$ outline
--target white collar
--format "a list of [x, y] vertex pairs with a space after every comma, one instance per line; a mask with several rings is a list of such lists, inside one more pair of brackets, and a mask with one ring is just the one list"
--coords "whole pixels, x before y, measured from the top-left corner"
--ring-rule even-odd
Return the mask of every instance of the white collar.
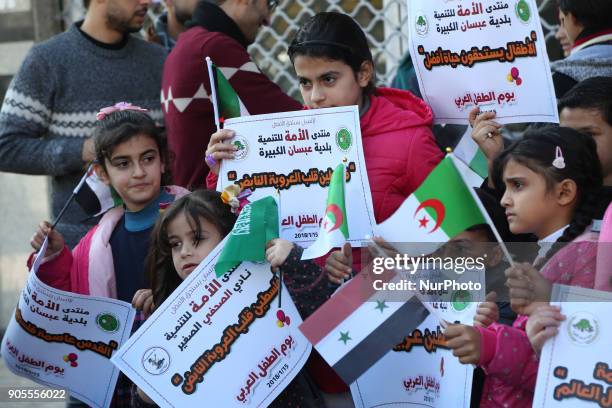
[[569, 223], [563, 227], [555, 231], [549, 235], [540, 240], [538, 240], [538, 244], [540, 248], [538, 252], [538, 258], [545, 256], [548, 251], [552, 246], [564, 232], [569, 226]]

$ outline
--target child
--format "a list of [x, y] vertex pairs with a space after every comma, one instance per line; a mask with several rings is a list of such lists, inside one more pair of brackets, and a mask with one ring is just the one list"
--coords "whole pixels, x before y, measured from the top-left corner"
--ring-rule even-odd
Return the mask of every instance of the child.
[[[505, 191], [500, 203], [505, 207], [511, 233], [535, 233], [543, 247], [548, 243], [549, 250], [541, 252], [540, 264], [544, 264], [537, 286], [543, 281], [548, 282], [545, 289], [535, 291], [541, 300], [546, 300], [544, 294], [549, 291], [551, 282], [592, 288], [594, 283], [597, 235], [590, 232], [589, 228], [595, 212], [602, 181], [601, 169], [593, 138], [568, 128], [550, 126], [526, 132], [524, 138], [514, 143], [495, 160], [493, 167], [493, 177], [496, 186], [505, 186]], [[447, 343], [462, 363], [479, 364], [487, 374], [481, 406], [528, 406], [533, 397], [538, 362], [525, 332], [526, 315], [534, 311], [539, 304], [529, 301], [515, 306], [512, 285], [510, 294], [514, 310], [522, 314], [511, 327], [493, 324], [486, 328], [452, 324], [446, 331]], [[529, 264], [517, 264], [505, 272], [517, 280], [530, 282], [539, 273]], [[562, 249], [560, 243], [574, 243]]]
[[[151, 283], [153, 302], [156, 306], [161, 304], [225, 237], [232, 230], [236, 217], [229, 206], [223, 203], [220, 193], [210, 190], [200, 190], [187, 195], [176, 201], [163, 212], [155, 226], [146, 263], [146, 270]], [[315, 406], [314, 402], [317, 398], [310, 390], [306, 377], [301, 372], [274, 401], [272, 406], [285, 407], [290, 400], [297, 406]], [[274, 269], [284, 264], [290, 251], [284, 252], [285, 247], [277, 239], [269, 242], [267, 253]], [[139, 389], [133, 396], [132, 406], [142, 406], [154, 403]], [[298, 308], [302, 314], [304, 309], [298, 304]], [[290, 291], [293, 286], [287, 285]]]
[[[170, 179], [166, 169], [169, 161], [165, 138], [144, 109], [129, 104], [121, 103], [112, 107], [106, 108], [99, 113], [94, 134], [96, 157], [95, 171], [103, 182], [112, 187], [125, 205], [116, 207], [105, 213], [97, 225], [88, 232], [71, 252], [64, 244], [64, 239], [60, 233], [51, 229], [48, 222], [41, 223], [31, 242], [32, 247], [37, 251], [46, 236], [50, 238], [44, 261], [39, 270], [38, 277], [52, 287], [85, 295], [109, 297], [131, 302], [137, 290], [147, 287], [144, 271], [144, 262], [149, 242], [149, 236], [161, 207], [188, 192], [180, 187], [161, 187]], [[125, 377], [121, 375], [115, 391], [114, 404], [124, 406], [129, 399], [129, 385]], [[143, 316], [137, 314], [134, 331]]]
[[[375, 66], [365, 35], [357, 23], [349, 15], [333, 12], [323, 12], [315, 15], [305, 22], [292, 41], [288, 52], [299, 80], [302, 97], [308, 108], [323, 108], [355, 105], [359, 107], [364, 154], [371, 190], [376, 222], [380, 223], [393, 214], [401, 204], [421, 183], [442, 158], [442, 154], [436, 144], [431, 131], [433, 116], [431, 109], [420, 99], [406, 91], [375, 87]], [[233, 137], [233, 131], [222, 130], [212, 135], [206, 154], [211, 173], [218, 173], [220, 160], [233, 158], [234, 146], [222, 142]], [[320, 360], [315, 379], [322, 390], [331, 393], [346, 392], [349, 388], [342, 383], [332, 370]], [[335, 251], [328, 259], [340, 259], [339, 277], [348, 277], [352, 269], [361, 271], [361, 257], [356, 250], [351, 262], [341, 251]], [[207, 183], [210, 189], [216, 184], [216, 177], [210, 174]], [[349, 246], [344, 253], [352, 252]]]

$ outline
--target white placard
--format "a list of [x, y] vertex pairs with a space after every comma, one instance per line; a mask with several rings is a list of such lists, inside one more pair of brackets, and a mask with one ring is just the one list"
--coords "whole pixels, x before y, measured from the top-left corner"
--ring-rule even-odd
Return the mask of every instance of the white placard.
[[496, 120], [503, 124], [537, 121], [559, 123], [556, 101], [545, 41], [535, 0], [474, 1], [470, 0], [408, 0], [408, 20], [410, 36], [410, 51], [423, 98], [433, 108], [435, 123], [468, 124], [468, 113], [475, 105], [486, 111], [494, 110], [497, 114]]
[[249, 116], [227, 120], [224, 127], [236, 131], [236, 136], [231, 142], [237, 146], [236, 159], [222, 161], [219, 182], [220, 190], [232, 183], [254, 190], [251, 201], [270, 195], [278, 194], [279, 204], [280, 237], [307, 246], [317, 238], [320, 224], [323, 219], [327, 196], [327, 190], [333, 170], [339, 163], [345, 163], [347, 170], [347, 181], [345, 189], [345, 198], [350, 242], [354, 246], [361, 246], [366, 237], [372, 236], [372, 229], [375, 222], [369, 183], [364, 158], [358, 108], [354, 106]]
[[550, 304], [559, 306], [566, 318], [561, 324], [557, 335], [545, 343], [541, 353], [533, 407], [612, 407], [612, 328], [609, 323], [612, 312], [612, 293], [562, 285], [554, 285]]
[[215, 277], [214, 265], [224, 245], [224, 239], [170, 296], [116, 354], [112, 361], [135, 383], [161, 407], [180, 407], [202, 405], [214, 407], [264, 407], [271, 403], [291, 381], [304, 365], [311, 351], [310, 345], [297, 328], [302, 321], [285, 287], [282, 287], [282, 308], [278, 307], [278, 280], [270, 271], [270, 265], [245, 262], [221, 277]]

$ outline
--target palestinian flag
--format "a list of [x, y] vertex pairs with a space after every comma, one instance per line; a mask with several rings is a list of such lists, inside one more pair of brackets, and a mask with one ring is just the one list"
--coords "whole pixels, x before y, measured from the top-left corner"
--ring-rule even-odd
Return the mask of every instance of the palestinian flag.
[[302, 260], [317, 258], [324, 255], [333, 248], [342, 246], [349, 237], [348, 226], [345, 203], [345, 168], [342, 163], [335, 168], [329, 185], [327, 201], [323, 221], [320, 228], [317, 240], [308, 248], [303, 251]]
[[453, 153], [460, 160], [466, 164], [483, 179], [488, 176], [488, 166], [486, 157], [475, 141], [471, 138], [472, 127], [468, 126], [466, 133], [462, 137], [455, 149]]
[[429, 175], [417, 190], [404, 201], [400, 207], [392, 216], [382, 223], [376, 226], [375, 233], [389, 242], [406, 243], [435, 243], [441, 245], [464, 230], [474, 225], [487, 223], [486, 218], [475, 199], [475, 195], [466, 184], [455, 164], [455, 158], [448, 154]]
[[336, 372], [346, 384], [351, 384], [423, 322], [429, 313], [422, 304], [414, 299], [403, 302], [392, 302], [384, 300], [384, 294], [375, 292], [373, 280], [380, 280], [384, 282], [397, 281], [400, 277], [394, 272], [387, 271], [380, 275], [362, 272], [342, 287], [325, 303], [310, 316], [299, 328], [325, 360]]
[[260, 262], [265, 261], [265, 247], [267, 242], [272, 239], [279, 237], [278, 207], [273, 197], [269, 196], [250, 203], [242, 209], [228, 238], [215, 266], [216, 277], [220, 277], [228, 271], [239, 264], [244, 261]]
[[93, 217], [97, 216], [105, 212], [114, 207], [122, 204], [121, 198], [115, 193], [111, 187], [100, 180], [93, 169], [93, 165], [90, 165], [87, 171], [77, 186], [74, 191], [76, 201], [86, 214]]
[[212, 71], [214, 78], [215, 89], [212, 91], [213, 103], [217, 104], [219, 114], [221, 121], [237, 117], [250, 115], [248, 111], [236, 92], [231, 85], [228, 79], [226, 78], [221, 69], [212, 62]]

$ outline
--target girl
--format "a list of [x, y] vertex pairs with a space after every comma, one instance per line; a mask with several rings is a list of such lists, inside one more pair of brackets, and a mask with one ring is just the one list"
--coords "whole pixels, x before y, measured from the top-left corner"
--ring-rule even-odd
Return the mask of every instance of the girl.
[[[188, 191], [178, 187], [161, 187], [169, 181], [169, 174], [165, 171], [168, 164], [168, 155], [165, 138], [144, 109], [125, 103], [120, 103], [112, 107], [105, 108], [99, 113], [93, 138], [95, 146], [96, 158], [95, 170], [99, 178], [116, 192], [123, 202], [123, 206], [118, 206], [105, 213], [97, 225], [86, 234], [71, 252], [65, 245], [61, 233], [51, 229], [48, 222], [41, 223], [30, 243], [37, 252], [47, 234], [49, 242], [44, 261], [39, 270], [38, 277], [47, 284], [59, 289], [86, 295], [109, 297], [131, 302], [137, 289], [147, 288], [144, 271], [144, 262], [148, 246], [150, 233], [162, 207]], [[124, 406], [129, 400], [129, 383], [126, 377], [120, 376], [116, 387], [114, 401], [115, 406]], [[142, 320], [142, 314], [137, 314], [134, 331]]]
[[[154, 305], [160, 305], [224, 238], [231, 231], [237, 216], [231, 211], [231, 207], [223, 202], [220, 193], [210, 190], [202, 190], [189, 194], [174, 202], [160, 217], [153, 231], [149, 253], [146, 260], [146, 270], [151, 284]], [[303, 373], [298, 375], [275, 401], [272, 406], [285, 407], [290, 405], [315, 407], [317, 397], [313, 395], [307, 379]], [[269, 246], [268, 257], [274, 267], [286, 267], [290, 249], [271, 241]], [[139, 388], [133, 397], [133, 406], [139, 406], [153, 403]], [[311, 306], [297, 303], [301, 315], [306, 310], [310, 310]], [[291, 293], [292, 285], [285, 281]]]
[[[321, 12], [312, 17], [299, 29], [289, 48], [288, 52], [299, 80], [301, 93], [307, 108], [323, 108], [355, 105], [359, 106], [362, 138], [367, 170], [371, 189], [376, 222], [380, 223], [394, 213], [401, 204], [421, 183], [442, 158], [442, 154], [435, 142], [431, 130], [433, 115], [431, 110], [425, 102], [407, 91], [376, 87], [374, 62], [364, 32], [352, 18], [344, 14], [333, 12]], [[222, 142], [233, 137], [233, 131], [222, 130], [212, 135], [207, 151], [207, 161], [212, 170], [207, 181], [209, 188], [214, 188], [220, 160], [234, 158], [234, 146]], [[336, 251], [329, 256], [328, 266], [337, 276], [337, 281], [348, 277], [353, 269], [361, 271], [361, 256], [347, 245], [343, 251]], [[315, 379], [323, 391], [334, 393], [348, 390], [331, 369], [324, 366], [320, 359]]]
[[[487, 374], [481, 406], [529, 406], [533, 397], [538, 361], [525, 332], [526, 317], [542, 304], [532, 300], [548, 301], [552, 282], [593, 288], [598, 236], [589, 230], [602, 184], [602, 173], [594, 142], [591, 137], [568, 128], [550, 126], [526, 132], [523, 138], [510, 146], [493, 163], [493, 184], [506, 188], [500, 204], [505, 207], [511, 233], [533, 233], [538, 237], [540, 246], [545, 248], [536, 264], [544, 265], [539, 274], [530, 264], [517, 264], [506, 271], [513, 309], [521, 314], [511, 328], [495, 323], [486, 328], [452, 324], [446, 331], [447, 343], [462, 363], [479, 364]], [[527, 283], [525, 289], [531, 290], [531, 296], [521, 295], [524, 302], [516, 303], [514, 288], [519, 283]], [[561, 243], [571, 243], [568, 247], [561, 248]]]

